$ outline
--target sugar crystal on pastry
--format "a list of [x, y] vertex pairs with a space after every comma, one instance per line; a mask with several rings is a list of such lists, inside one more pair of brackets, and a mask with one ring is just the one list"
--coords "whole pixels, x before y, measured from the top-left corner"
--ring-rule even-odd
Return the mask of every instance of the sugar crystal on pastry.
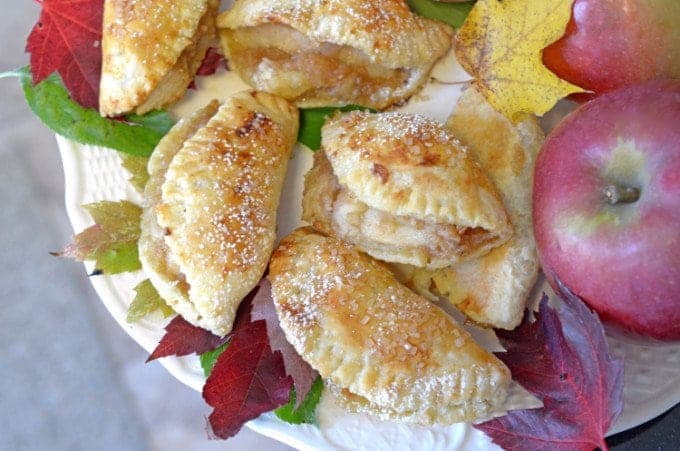
[[161, 296], [189, 322], [221, 336], [229, 332], [240, 301], [258, 282], [264, 272], [274, 244], [276, 229], [276, 213], [287, 165], [297, 134], [298, 118], [296, 109], [283, 99], [266, 93], [245, 92], [232, 95], [219, 108], [213, 104], [176, 125], [158, 145], [149, 162], [150, 181], [145, 191], [145, 204], [139, 248], [143, 267]]
[[531, 192], [534, 161], [543, 141], [543, 133], [536, 119], [528, 117], [515, 124], [493, 109], [476, 89], [470, 88], [464, 92], [447, 124], [448, 128], [465, 143], [471, 156], [476, 159], [485, 170], [498, 189], [513, 225], [514, 233], [508, 242], [492, 250], [488, 254], [433, 271], [420, 268], [397, 268], [403, 275], [402, 279], [422, 292], [433, 292], [447, 299], [476, 322], [496, 328], [512, 329], [519, 325], [523, 317], [528, 297], [538, 275], [539, 264], [534, 242], [531, 214]]
[[208, 48], [215, 38], [215, 19], [220, 0], [185, 0], [181, 1], [161, 0], [105, 0], [104, 7], [102, 41], [102, 68], [100, 88], [99, 111], [104, 116], [116, 116], [133, 111], [140, 114], [172, 104], [183, 96], [199, 67]]
[[269, 278], [272, 284], [272, 294], [280, 321], [287, 338], [302, 357], [326, 379], [361, 401], [355, 406], [391, 418], [398, 418], [422, 424], [444, 424], [475, 419], [492, 411], [504, 401], [510, 378], [508, 369], [495, 357], [474, 343], [473, 339], [439, 308], [401, 285], [384, 265], [361, 253], [348, 244], [306, 228], [297, 230], [283, 240], [271, 259]]
[[383, 108], [407, 98], [425, 82], [432, 66], [450, 48], [452, 31], [447, 25], [413, 14], [404, 0], [385, 0], [378, 2], [367, 0], [252, 0], [236, 2], [232, 9], [220, 15], [218, 21], [223, 47], [230, 60], [231, 67], [248, 83], [258, 89], [278, 94], [304, 107], [351, 103], [378, 108]]
[[466, 152], [465, 148], [440, 124], [422, 116], [403, 113], [389, 113], [373, 114], [359, 111], [333, 116], [322, 129], [322, 149], [316, 153], [314, 165], [306, 177], [302, 217], [319, 230], [342, 238], [378, 259], [430, 268], [441, 268], [485, 253], [508, 240], [512, 232], [503, 204], [493, 184]]

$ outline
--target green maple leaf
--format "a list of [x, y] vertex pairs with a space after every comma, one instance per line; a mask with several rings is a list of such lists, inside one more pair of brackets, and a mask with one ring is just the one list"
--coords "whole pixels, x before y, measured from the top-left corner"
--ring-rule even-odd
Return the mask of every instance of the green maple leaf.
[[38, 84], [32, 85], [30, 70], [27, 66], [20, 69], [0, 74], [0, 78], [15, 76], [19, 78], [27, 103], [35, 115], [55, 133], [80, 143], [108, 147], [122, 152], [140, 156], [149, 156], [158, 142], [174, 124], [167, 112], [161, 110], [153, 111], [142, 116], [131, 114], [120, 120], [101, 117], [95, 109], [84, 108], [71, 99], [60, 77], [54, 73]]
[[95, 273], [113, 274], [140, 269], [141, 265], [138, 257], [137, 244], [140, 234], [140, 223], [142, 208], [128, 201], [115, 202], [111, 201], [102, 201], [83, 206], [92, 217], [95, 223], [74, 237], [74, 241], [59, 252], [52, 255], [76, 259], [80, 261], [89, 260], [95, 261]]
[[149, 159], [145, 157], [122, 153], [121, 154], [122, 166], [129, 172], [131, 176], [128, 180], [138, 192], [143, 193], [146, 184], [149, 178], [149, 175], [147, 170], [147, 166]]
[[292, 424], [301, 424], [305, 423], [312, 424], [316, 423], [316, 409], [322, 393], [324, 385], [321, 377], [317, 377], [309, 391], [304, 399], [297, 408], [295, 408], [296, 396], [294, 386], [291, 390], [290, 400], [287, 405], [282, 406], [274, 411], [276, 416], [282, 420]]
[[148, 279], [146, 279], [138, 284], [134, 289], [136, 294], [128, 309], [126, 320], [129, 323], [135, 322], [156, 311], [160, 311], [164, 317], [168, 317], [175, 313], [173, 309], [169, 307]]
[[459, 3], [446, 3], [429, 0], [407, 0], [411, 10], [420, 15], [431, 19], [441, 21], [455, 28], [459, 28], [463, 23], [474, 4], [474, 1]]
[[318, 150], [321, 145], [321, 130], [327, 118], [337, 111], [347, 112], [357, 110], [369, 110], [375, 113], [375, 110], [366, 107], [354, 105], [348, 105], [340, 107], [331, 107], [309, 108], [300, 110], [300, 123], [298, 135], [298, 141], [314, 151]]

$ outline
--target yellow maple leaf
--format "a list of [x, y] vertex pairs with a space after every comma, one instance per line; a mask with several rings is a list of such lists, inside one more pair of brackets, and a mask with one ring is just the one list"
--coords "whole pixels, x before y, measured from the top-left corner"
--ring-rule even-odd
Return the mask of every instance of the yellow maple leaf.
[[478, 0], [465, 22], [456, 35], [455, 50], [457, 57], [464, 69], [474, 77], [474, 83], [493, 107], [515, 122], [521, 119], [526, 112], [541, 115], [551, 109], [559, 99], [576, 92], [584, 92], [579, 87], [560, 79], [542, 64], [542, 50], [563, 35], [570, 17], [573, 0]]

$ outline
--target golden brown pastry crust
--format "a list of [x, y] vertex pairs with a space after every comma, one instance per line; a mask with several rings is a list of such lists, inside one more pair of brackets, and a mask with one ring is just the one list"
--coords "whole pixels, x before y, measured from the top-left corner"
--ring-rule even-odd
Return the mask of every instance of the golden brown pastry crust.
[[276, 229], [276, 213], [287, 165], [297, 135], [298, 111], [282, 98], [263, 93], [243, 92], [228, 98], [215, 114], [186, 141], [168, 164], [162, 184], [160, 203], [147, 207], [153, 209], [158, 225], [164, 232], [164, 241], [170, 266], [176, 268], [176, 283], [185, 286], [183, 296], [168, 301], [189, 321], [222, 336], [230, 331], [237, 308], [241, 300], [258, 282], [264, 272], [274, 244]]
[[175, 155], [182, 149], [184, 143], [206, 124], [219, 108], [218, 101], [212, 101], [210, 104], [178, 122], [161, 140], [150, 157], [148, 164], [149, 179], [145, 187], [140, 239], [138, 243], [139, 255], [144, 271], [162, 298], [176, 311], [192, 324], [200, 324], [201, 315], [189, 300], [189, 286], [182, 277], [180, 268], [171, 258], [165, 239], [165, 230], [158, 224], [156, 208], [162, 201], [162, 186], [165, 181], [167, 169]]
[[301, 106], [322, 106], [330, 104], [356, 103], [377, 108], [383, 108], [408, 97], [424, 82], [432, 66], [450, 48], [452, 31], [448, 26], [413, 14], [404, 0], [385, 0], [378, 2], [367, 0], [253, 0], [249, 1], [237, 1], [231, 10], [220, 15], [218, 21], [223, 46], [234, 69], [249, 83], [257, 88], [281, 95]]
[[322, 151], [317, 152], [314, 166], [306, 178], [303, 206], [303, 218], [325, 233], [333, 234], [356, 245], [362, 250], [379, 259], [431, 268], [446, 267], [457, 261], [477, 257], [508, 240], [511, 230], [503, 206], [494, 186], [481, 171], [475, 162], [468, 158], [462, 146], [439, 124], [421, 116], [398, 113], [371, 114], [360, 111], [333, 116], [322, 130]]
[[326, 379], [366, 401], [374, 411], [380, 410], [382, 415], [425, 424], [468, 421], [490, 412], [504, 401], [510, 379], [509, 371], [496, 357], [479, 347], [465, 330], [456, 325], [449, 316], [433, 304], [399, 284], [386, 267], [341, 241], [321, 235], [308, 228], [297, 230], [283, 240], [272, 256], [269, 275], [272, 286], [272, 293], [281, 325], [288, 339], [300, 355]]
[[140, 114], [169, 105], [182, 97], [200, 65], [207, 50], [215, 38], [215, 21], [219, 0], [190, 0], [178, 2], [167, 0], [106, 0], [104, 8], [102, 43], [102, 69], [99, 105], [100, 113], [104, 116], [115, 116], [132, 111]]
[[510, 121], [491, 107], [476, 89], [470, 88], [464, 92], [446, 126], [467, 146], [470, 155], [477, 160], [499, 189], [514, 229], [513, 237], [505, 244], [476, 259], [465, 261], [435, 272], [414, 269], [411, 279], [420, 282], [413, 285], [431, 287], [431, 283], [423, 283], [422, 279], [431, 277], [435, 292], [445, 297], [473, 320], [481, 324], [504, 329], [513, 329], [521, 322], [526, 306], [526, 300], [537, 278], [539, 266], [533, 234], [531, 214], [531, 191], [535, 158], [542, 144], [544, 135], [536, 119], [531, 117], [513, 125]]

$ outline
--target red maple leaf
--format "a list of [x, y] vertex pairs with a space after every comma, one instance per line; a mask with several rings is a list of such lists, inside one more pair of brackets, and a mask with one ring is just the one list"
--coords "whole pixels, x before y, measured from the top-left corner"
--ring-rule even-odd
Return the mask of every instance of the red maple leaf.
[[[220, 66], [227, 68], [227, 61], [217, 48], [213, 47], [209, 47], [203, 60], [201, 65], [196, 72], [196, 76], [208, 76], [214, 74]], [[196, 89], [196, 81], [194, 77], [189, 85], [187, 89]]]
[[158, 358], [174, 355], [177, 356], [184, 356], [194, 353], [199, 355], [215, 349], [228, 341], [237, 329], [250, 322], [250, 312], [253, 298], [257, 293], [259, 289], [259, 284], [247, 295], [241, 303], [237, 312], [232, 332], [222, 337], [213, 334], [207, 330], [193, 325], [189, 323], [180, 316], [175, 317], [165, 328], [166, 332], [157, 346], [147, 360], [149, 362]]
[[507, 352], [495, 354], [510, 368], [514, 379], [543, 401], [544, 408], [512, 411], [506, 415], [474, 426], [490, 436], [495, 443], [508, 450], [577, 450], [608, 449], [603, 436], [622, 410], [623, 361], [612, 359], [604, 335], [604, 331], [598, 317], [587, 308], [583, 302], [567, 290], [563, 290], [563, 297], [559, 312], [549, 307], [547, 297], [543, 297], [537, 319], [533, 324], [526, 317], [518, 329], [511, 331], [496, 331]]
[[252, 302], [253, 306], [251, 315], [253, 320], [262, 320], [266, 321], [268, 338], [272, 350], [281, 352], [284, 362], [285, 372], [293, 378], [295, 389], [295, 405], [296, 409], [300, 405], [307, 395], [318, 375], [318, 374], [308, 363], [301, 358], [295, 349], [287, 340], [281, 327], [271, 294], [271, 285], [265, 277], [260, 283], [260, 289], [254, 297]]
[[30, 63], [33, 83], [38, 83], [55, 71], [59, 73], [72, 98], [84, 107], [97, 108], [102, 57], [101, 52], [102, 23], [104, 0], [36, 0], [43, 5], [40, 17], [27, 39], [26, 51], [30, 53]]
[[221, 65], [222, 66], [226, 67], [226, 60], [223, 55], [218, 48], [213, 47], [209, 47], [203, 60], [201, 65], [197, 71], [196, 75], [205, 76], [211, 75], [215, 73]]
[[178, 315], [165, 327], [166, 332], [152, 354], [148, 357], [147, 362], [163, 357], [172, 355], [179, 356], [189, 355], [193, 353], [200, 354], [213, 350], [220, 346], [229, 340], [229, 335], [222, 337], [217, 336], [206, 330], [188, 323], [185, 319]]
[[259, 320], [254, 322], [239, 322], [234, 328], [229, 345], [219, 357], [203, 389], [203, 396], [207, 403], [214, 408], [209, 417], [210, 426], [217, 437], [224, 439], [234, 436], [246, 422], [289, 402], [290, 391], [293, 382], [291, 377], [286, 375], [282, 356], [280, 352], [271, 350], [267, 334], [267, 326], [265, 321]]

